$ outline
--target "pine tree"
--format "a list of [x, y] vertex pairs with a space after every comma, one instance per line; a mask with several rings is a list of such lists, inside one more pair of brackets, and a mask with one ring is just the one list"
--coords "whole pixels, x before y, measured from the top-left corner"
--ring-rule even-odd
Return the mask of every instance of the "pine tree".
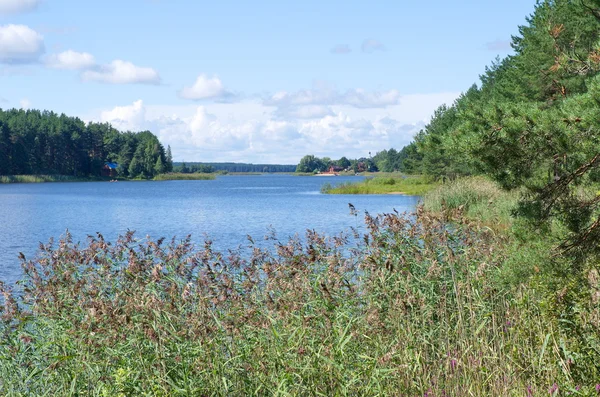
[[173, 170], [173, 161], [171, 149], [170, 145], [168, 145], [167, 148], [166, 154], [166, 158], [165, 171], [168, 172], [172, 172]]
[[165, 172], [165, 166], [162, 160], [161, 156], [158, 156], [154, 169], [155, 175], [161, 174]]

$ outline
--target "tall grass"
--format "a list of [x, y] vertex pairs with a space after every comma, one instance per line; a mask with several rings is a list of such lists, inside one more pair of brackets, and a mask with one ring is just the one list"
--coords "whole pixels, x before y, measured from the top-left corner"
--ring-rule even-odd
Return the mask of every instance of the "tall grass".
[[[42, 245], [37, 260], [24, 262], [23, 295], [13, 295], [5, 285], [0, 288], [3, 293], [0, 329], [0, 392], [4, 395], [83, 395], [103, 396], [154, 395], [327, 395], [490, 396], [594, 395], [600, 374], [600, 360], [596, 359], [600, 330], [599, 293], [579, 297], [577, 310], [570, 313], [569, 321], [582, 324], [576, 336], [558, 314], [572, 289], [553, 299], [533, 282], [508, 286], [493, 281], [512, 252], [506, 249], [508, 238], [455, 211], [450, 225], [448, 213], [427, 211], [421, 207], [412, 216], [395, 213], [364, 217], [368, 233], [328, 238], [310, 230], [304, 240], [273, 241], [273, 249], [258, 249], [251, 240], [246, 251], [216, 252], [209, 241], [197, 248], [189, 238], [172, 242], [139, 240], [130, 232], [111, 245], [100, 235], [90, 239], [86, 247], [75, 244], [68, 235], [56, 245]], [[599, 274], [591, 272], [585, 290], [600, 291]]]
[[512, 215], [516, 208], [520, 193], [516, 191], [510, 192], [503, 191], [498, 185], [486, 178], [480, 176], [459, 179], [440, 185], [426, 193], [424, 200], [425, 208], [430, 211], [439, 212], [445, 210], [453, 211], [460, 208], [463, 213], [472, 218], [488, 224], [496, 229], [501, 228], [506, 228], [513, 223], [514, 219]]
[[76, 182], [80, 181], [101, 180], [101, 178], [85, 178], [72, 176], [62, 175], [0, 175], [0, 183], [32, 183], [55, 182]]
[[214, 174], [198, 173], [166, 173], [164, 174], [155, 175], [154, 180], [158, 181], [177, 180], [213, 180], [217, 178]]
[[388, 176], [377, 176], [373, 178], [368, 178], [360, 182], [349, 182], [337, 185], [326, 184], [321, 188], [322, 193], [331, 194], [389, 194], [393, 193], [411, 195], [421, 195], [429, 191], [439, 185], [435, 181], [427, 177], [419, 176], [406, 176], [390, 175]]

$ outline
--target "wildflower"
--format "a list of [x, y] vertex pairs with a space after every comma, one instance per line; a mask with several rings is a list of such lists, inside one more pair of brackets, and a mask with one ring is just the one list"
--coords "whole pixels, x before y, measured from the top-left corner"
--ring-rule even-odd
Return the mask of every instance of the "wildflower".
[[457, 366], [457, 360], [453, 358], [452, 360], [451, 358], [450, 364], [452, 372], [454, 372]]
[[528, 385], [527, 388], [527, 393], [526, 397], [532, 397], [534, 396], [532, 387], [530, 386], [532, 385]]
[[557, 384], [555, 382], [549, 389], [549, 394], [553, 395], [557, 393], [558, 389], [559, 389]]

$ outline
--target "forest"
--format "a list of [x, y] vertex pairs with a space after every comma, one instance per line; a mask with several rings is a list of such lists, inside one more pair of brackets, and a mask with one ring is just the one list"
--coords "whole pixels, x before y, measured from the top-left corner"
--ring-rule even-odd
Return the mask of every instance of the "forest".
[[517, 214], [538, 224], [558, 222], [567, 229], [568, 239], [562, 243], [564, 248], [580, 257], [600, 253], [597, 242], [600, 237], [600, 198], [596, 185], [600, 180], [600, 40], [600, 0], [557, 0], [538, 2], [534, 13], [527, 18], [527, 24], [519, 27], [519, 34], [512, 37], [513, 55], [494, 61], [480, 77], [480, 82], [470, 87], [451, 105], [438, 108], [429, 123], [415, 138], [409, 147], [410, 155], [403, 161], [415, 172], [433, 176], [453, 178], [472, 175], [486, 175], [506, 190], [521, 191]]
[[237, 163], [229, 162], [214, 162], [210, 163], [200, 162], [174, 162], [174, 171], [185, 173], [192, 173], [196, 172], [207, 173], [211, 173], [217, 171], [248, 173], [248, 172], [255, 173], [291, 172], [295, 171], [297, 165], [267, 164]]
[[64, 175], [82, 177], [99, 176], [106, 161], [118, 163], [117, 173], [119, 177], [132, 178], [151, 178], [158, 174], [171, 171], [173, 166], [170, 147], [165, 149], [156, 136], [149, 131], [135, 132], [120, 132], [106, 123], [84, 123], [81, 119], [47, 111], [14, 109], [8, 110], [0, 110], [0, 175]]

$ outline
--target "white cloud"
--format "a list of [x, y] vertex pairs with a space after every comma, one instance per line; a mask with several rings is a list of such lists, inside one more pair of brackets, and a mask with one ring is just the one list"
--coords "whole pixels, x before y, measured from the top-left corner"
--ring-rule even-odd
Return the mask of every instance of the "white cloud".
[[347, 91], [343, 97], [343, 103], [360, 108], [375, 108], [388, 106], [398, 104], [401, 96], [398, 90], [391, 90], [380, 92], [370, 92], [360, 89]]
[[375, 39], [369, 38], [371, 39], [365, 39], [361, 45], [361, 49], [363, 52], [370, 53], [377, 51], [385, 51], [385, 46], [379, 41]]
[[362, 89], [354, 89], [343, 92], [327, 87], [322, 87], [310, 90], [304, 90], [292, 93], [284, 92], [279, 92], [264, 101], [264, 104], [268, 106], [275, 106], [279, 108], [314, 105], [348, 105], [359, 108], [382, 108], [398, 104], [401, 96], [398, 90], [378, 91], [369, 92]]
[[94, 67], [96, 64], [94, 56], [85, 52], [78, 52], [70, 50], [48, 56], [46, 60], [46, 66], [57, 69], [76, 70], [82, 70]]
[[304, 106], [298, 106], [278, 108], [276, 112], [276, 115], [281, 118], [288, 119], [308, 119], [321, 118], [328, 115], [334, 114], [329, 106], [317, 105], [306, 105]]
[[82, 73], [83, 80], [88, 81], [94, 81], [113, 84], [159, 84], [161, 80], [159, 74], [154, 69], [147, 67], [139, 67], [130, 62], [119, 60], [115, 60], [107, 65], [96, 66], [93, 70], [87, 70]]
[[347, 44], [338, 44], [331, 49], [330, 52], [334, 54], [347, 54], [353, 51], [351, 49]]
[[303, 155], [311, 153], [319, 156], [359, 158], [392, 147], [399, 149], [410, 142], [416, 133], [424, 126], [424, 122], [441, 103], [453, 101], [457, 94], [441, 94], [407, 95], [407, 101], [384, 108], [357, 108], [349, 104], [323, 107], [327, 112], [318, 115], [318, 106], [308, 105], [305, 111], [314, 113], [305, 118], [280, 114], [276, 108], [249, 100], [233, 103], [217, 103], [205, 106], [146, 106], [141, 100], [127, 106], [119, 106], [100, 114], [100, 121], [109, 122], [119, 129], [136, 131], [149, 130], [156, 134], [164, 145], [171, 145], [176, 161], [239, 161], [259, 163], [296, 163]]
[[0, 15], [6, 15], [20, 13], [30, 11], [36, 9], [41, 2], [41, 0], [0, 0]]
[[216, 76], [209, 78], [204, 74], [199, 75], [194, 84], [190, 87], [186, 86], [179, 92], [179, 96], [184, 99], [197, 100], [216, 98], [221, 98], [232, 95], [226, 91], [224, 86], [220, 79]]
[[0, 63], [15, 64], [33, 63], [38, 61], [40, 57], [45, 51], [43, 36], [28, 27], [24, 25], [15, 25], [12, 24], [8, 25], [0, 26]]
[[116, 128], [122, 130], [128, 130], [132, 131], [137, 130], [141, 130], [145, 128], [145, 108], [141, 99], [128, 106], [118, 106], [111, 110], [102, 112], [100, 119], [103, 122], [109, 122]]
[[20, 101], [20, 106], [21, 108], [26, 110], [30, 108], [31, 108], [31, 104], [30, 100], [29, 100], [25, 98]]

